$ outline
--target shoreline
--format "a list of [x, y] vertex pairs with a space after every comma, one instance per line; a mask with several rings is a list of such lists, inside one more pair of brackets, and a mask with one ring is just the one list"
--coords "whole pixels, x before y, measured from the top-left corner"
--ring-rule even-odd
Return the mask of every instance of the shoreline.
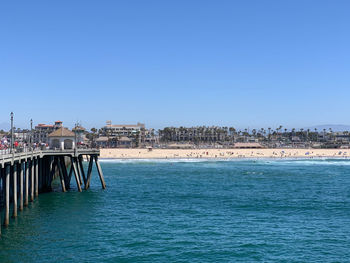
[[132, 162], [141, 163], [148, 163], [157, 162], [161, 163], [182, 162], [196, 163], [205, 162], [240, 162], [244, 161], [251, 162], [260, 162], [258, 161], [267, 162], [300, 161], [350, 161], [350, 157], [300, 157], [288, 158], [290, 157], [282, 158], [273, 158], [269, 157], [263, 158], [257, 158], [248, 157], [244, 158], [226, 158], [228, 159], [220, 158], [203, 158], [199, 159], [195, 158], [141, 158], [100, 158], [99, 161], [109, 163], [107, 162], [128, 163]]
[[189, 160], [193, 159], [197, 160], [214, 159], [220, 160], [249, 159], [316, 159], [329, 158], [346, 159], [350, 158], [350, 149], [293, 149], [289, 148], [271, 149], [153, 149], [150, 151], [147, 149], [139, 149], [135, 148], [131, 149], [105, 148], [100, 149], [100, 158], [105, 160], [112, 159], [157, 159], [161, 160], [174, 159], [185, 159]]

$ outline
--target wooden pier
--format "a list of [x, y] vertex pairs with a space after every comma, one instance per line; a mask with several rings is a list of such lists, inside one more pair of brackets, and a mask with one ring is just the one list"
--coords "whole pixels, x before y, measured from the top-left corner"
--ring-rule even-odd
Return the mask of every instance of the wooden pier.
[[[86, 191], [90, 186], [93, 164], [95, 163], [103, 190], [106, 188], [102, 170], [98, 159], [100, 152], [96, 149], [75, 149], [71, 150], [46, 150], [0, 155], [0, 225], [8, 226], [10, 222], [10, 205], [12, 205], [12, 217], [18, 217], [18, 211], [21, 211], [37, 198], [40, 193], [52, 191], [51, 184], [56, 177], [59, 179], [62, 191], [65, 192], [71, 188], [71, 179], [74, 174], [77, 189], [80, 193], [83, 187]], [[83, 159], [85, 156], [88, 161], [88, 168], [86, 173], [83, 166]], [[0, 227], [0, 236], [1, 234], [1, 226]]]

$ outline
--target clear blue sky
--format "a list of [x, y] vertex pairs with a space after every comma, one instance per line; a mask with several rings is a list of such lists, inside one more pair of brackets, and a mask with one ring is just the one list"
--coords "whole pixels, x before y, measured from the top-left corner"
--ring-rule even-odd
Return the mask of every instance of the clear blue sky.
[[31, 117], [35, 123], [49, 123], [59, 119], [70, 128], [77, 119], [86, 127], [101, 127], [107, 119], [117, 123], [145, 122], [147, 127], [158, 128], [171, 125], [219, 125], [256, 128], [282, 125], [286, 127], [302, 127], [319, 124], [350, 124], [350, 1], [294, 0], [287, 1], [249, 0], [176, 1], [128, 0], [98, 0], [14, 1], [6, 0], [0, 2], [0, 85], [1, 91], [0, 124], [8, 123], [10, 110], [16, 113], [16, 126], [27, 127]]

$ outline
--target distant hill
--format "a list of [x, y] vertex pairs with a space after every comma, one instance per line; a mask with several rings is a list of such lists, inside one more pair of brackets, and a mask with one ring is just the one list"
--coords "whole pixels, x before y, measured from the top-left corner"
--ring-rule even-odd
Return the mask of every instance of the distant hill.
[[318, 125], [310, 127], [307, 127], [303, 129], [305, 130], [310, 129], [312, 132], [316, 127], [318, 131], [323, 131], [323, 129], [326, 129], [328, 131], [330, 127], [333, 131], [337, 132], [348, 131], [350, 131], [350, 125], [343, 125], [339, 124], [339, 125], [330, 124], [328, 125]]

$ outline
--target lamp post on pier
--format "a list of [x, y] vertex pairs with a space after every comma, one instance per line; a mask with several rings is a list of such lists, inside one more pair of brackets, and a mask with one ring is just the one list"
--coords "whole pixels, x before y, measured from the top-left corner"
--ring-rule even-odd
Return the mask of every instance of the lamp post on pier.
[[74, 146], [75, 154], [76, 156], [77, 150], [77, 126], [78, 126], [76, 122], [75, 125], [74, 131], [75, 139]]
[[33, 133], [32, 126], [33, 122], [31, 118], [30, 123], [30, 128], [31, 126], [30, 133], [30, 150], [34, 149], [33, 148]]
[[10, 152], [12, 155], [13, 151], [14, 138], [13, 129], [13, 117], [14, 115], [12, 111], [10, 115], [11, 117], [11, 139]]

